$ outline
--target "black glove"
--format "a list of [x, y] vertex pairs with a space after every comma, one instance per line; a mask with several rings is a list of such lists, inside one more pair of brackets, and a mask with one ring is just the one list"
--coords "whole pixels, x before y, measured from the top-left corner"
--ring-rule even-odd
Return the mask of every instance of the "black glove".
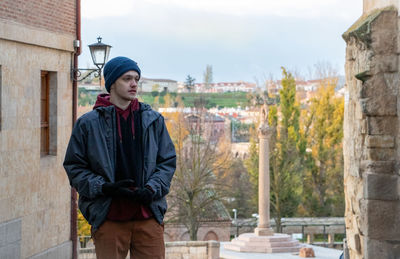
[[152, 202], [154, 193], [153, 192], [151, 189], [147, 188], [138, 188], [140, 189], [136, 189], [133, 193], [133, 199], [144, 205], [148, 205]]
[[123, 180], [113, 183], [111, 183], [107, 182], [102, 185], [102, 191], [104, 195], [109, 196], [125, 196], [125, 191], [129, 191], [128, 187], [134, 186], [134, 181], [130, 179], [125, 179], [127, 180]]

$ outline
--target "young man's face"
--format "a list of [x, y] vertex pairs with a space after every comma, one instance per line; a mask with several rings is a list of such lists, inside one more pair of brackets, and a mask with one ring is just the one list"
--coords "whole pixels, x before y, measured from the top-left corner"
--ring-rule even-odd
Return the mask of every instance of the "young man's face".
[[111, 94], [115, 97], [119, 99], [121, 99], [125, 101], [129, 101], [133, 100], [136, 96], [138, 88], [139, 76], [137, 72], [132, 70], [125, 73], [116, 80], [115, 82], [111, 87]]

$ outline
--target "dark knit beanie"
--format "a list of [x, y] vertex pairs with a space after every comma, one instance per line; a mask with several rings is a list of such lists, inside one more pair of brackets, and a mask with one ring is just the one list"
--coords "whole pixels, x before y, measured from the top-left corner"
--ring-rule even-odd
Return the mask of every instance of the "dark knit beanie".
[[110, 92], [111, 85], [121, 76], [128, 71], [132, 71], [131, 70], [135, 71], [139, 74], [139, 78], [141, 75], [141, 71], [136, 62], [126, 57], [123, 57], [119, 56], [121, 57], [116, 57], [108, 61], [105, 66], [103, 71], [105, 82], [105, 87], [108, 92]]

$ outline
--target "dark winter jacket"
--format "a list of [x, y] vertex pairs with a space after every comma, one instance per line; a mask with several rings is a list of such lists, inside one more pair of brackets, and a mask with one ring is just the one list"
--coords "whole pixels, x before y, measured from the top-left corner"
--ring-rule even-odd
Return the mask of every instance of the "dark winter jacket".
[[[114, 105], [107, 107], [99, 107], [81, 117], [76, 121], [65, 156], [64, 166], [71, 184], [79, 193], [79, 209], [90, 224], [96, 229], [103, 223], [106, 218], [112, 199], [103, 195], [101, 187], [104, 182], [115, 182], [117, 130], [116, 125], [116, 114]], [[155, 191], [154, 200], [149, 206], [156, 220], [161, 224], [168, 206], [165, 197], [169, 191], [171, 181], [176, 168], [176, 156], [175, 149], [165, 125], [163, 116], [151, 109], [149, 105], [140, 103], [140, 109], [142, 121], [143, 171], [141, 187], [148, 185]]]

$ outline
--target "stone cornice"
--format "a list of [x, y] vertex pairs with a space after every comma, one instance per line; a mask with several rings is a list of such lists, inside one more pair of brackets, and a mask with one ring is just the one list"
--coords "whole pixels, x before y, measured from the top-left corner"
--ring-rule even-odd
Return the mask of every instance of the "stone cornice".
[[75, 39], [74, 35], [57, 33], [31, 27], [21, 24], [0, 19], [0, 40], [5, 40], [22, 43], [23, 44], [33, 45], [42, 47], [49, 48], [71, 52], [74, 52], [73, 42]]
[[342, 36], [345, 41], [349, 43], [350, 37], [354, 37], [362, 42], [368, 46], [370, 45], [371, 41], [371, 25], [376, 19], [376, 18], [380, 16], [380, 14], [386, 11], [396, 11], [398, 10], [394, 6], [390, 6], [382, 9], [375, 9], [371, 12], [366, 15], [364, 15], [357, 20]]

